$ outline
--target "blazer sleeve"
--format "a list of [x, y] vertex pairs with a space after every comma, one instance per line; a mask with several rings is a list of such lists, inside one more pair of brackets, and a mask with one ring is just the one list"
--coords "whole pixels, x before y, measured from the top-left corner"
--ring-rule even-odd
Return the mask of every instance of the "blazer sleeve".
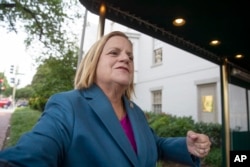
[[70, 144], [72, 132], [72, 120], [73, 118], [69, 102], [67, 99], [67, 96], [56, 95], [51, 98], [50, 99], [47, 104], [45, 110], [40, 118], [32, 130], [23, 135], [15, 146], [6, 149], [0, 152], [0, 157], [1, 165], [12, 166], [12, 165], [30, 167], [42, 167], [46, 166], [55, 167], [60, 166], [60, 164], [63, 160], [63, 156], [67, 150], [67, 148]]
[[7, 161], [3, 160], [0, 159], [0, 167], [18, 167], [13, 164]]
[[194, 167], [199, 167], [200, 165], [200, 159], [190, 154], [188, 151], [186, 143], [186, 137], [170, 137], [166, 138], [155, 136], [157, 142], [158, 154], [159, 160], [168, 160], [179, 163]]

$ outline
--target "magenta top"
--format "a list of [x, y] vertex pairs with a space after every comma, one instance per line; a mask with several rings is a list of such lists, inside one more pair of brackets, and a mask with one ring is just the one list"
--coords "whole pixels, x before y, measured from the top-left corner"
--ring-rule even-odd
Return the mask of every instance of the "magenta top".
[[127, 115], [125, 117], [120, 120], [120, 122], [130, 142], [135, 152], [137, 153], [136, 144], [134, 137], [134, 136], [131, 124]]

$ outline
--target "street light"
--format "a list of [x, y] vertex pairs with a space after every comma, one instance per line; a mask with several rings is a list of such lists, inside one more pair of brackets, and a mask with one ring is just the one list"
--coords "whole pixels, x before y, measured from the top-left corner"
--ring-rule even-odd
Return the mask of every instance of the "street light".
[[15, 84], [15, 78], [10, 78], [10, 82], [14, 84]]

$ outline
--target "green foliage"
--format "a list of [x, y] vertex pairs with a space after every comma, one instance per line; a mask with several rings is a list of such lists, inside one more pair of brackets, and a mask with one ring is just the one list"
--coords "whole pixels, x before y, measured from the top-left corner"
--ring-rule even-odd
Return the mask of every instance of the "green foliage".
[[31, 98], [34, 94], [35, 93], [33, 89], [29, 84], [28, 86], [27, 86], [23, 88], [17, 89], [16, 92], [16, 96], [15, 94], [16, 99], [27, 99]]
[[148, 121], [150, 125], [156, 132], [159, 136], [165, 137], [169, 136], [173, 137], [178, 136], [186, 136], [187, 131], [191, 129], [194, 129], [194, 122], [191, 117], [178, 117], [162, 113], [160, 114], [149, 114], [148, 112], [147, 116], [149, 117]]
[[2, 92], [2, 96], [3, 94], [6, 98], [7, 97], [11, 96], [13, 92], [13, 88], [9, 86], [3, 91]]
[[221, 147], [222, 142], [221, 139], [222, 134], [221, 133], [222, 128], [220, 124], [214, 123], [210, 123], [198, 122], [195, 124], [194, 131], [201, 133], [207, 134], [210, 138], [211, 143], [212, 141], [212, 147], [217, 147], [215, 148]]
[[31, 130], [34, 125], [37, 121], [40, 116], [41, 116], [41, 112], [40, 112], [36, 110], [31, 110], [31, 109], [27, 107], [22, 107], [24, 108], [17, 108], [12, 114], [12, 116], [10, 122], [11, 126], [9, 136], [9, 138], [6, 145], [7, 147], [15, 145], [17, 141], [18, 141], [21, 135], [30, 130]]
[[[203, 133], [209, 136], [210, 139], [212, 143], [211, 149], [210, 153], [206, 157], [202, 159], [202, 162], [205, 166], [220, 167], [222, 163], [221, 137], [221, 125], [219, 124], [209, 123], [199, 122], [195, 123], [192, 117], [178, 117], [167, 114], [162, 113], [158, 114], [150, 112], [145, 112], [149, 124], [156, 133], [158, 136], [165, 137], [169, 137], [186, 136], [186, 134], [188, 130], [192, 130], [199, 133]], [[161, 167], [165, 166], [174, 165], [169, 162], [158, 162], [157, 166]]]
[[43, 111], [46, 103], [48, 99], [49, 98], [40, 97], [36, 97], [34, 98], [30, 98], [29, 100], [29, 104], [30, 108], [41, 111]]
[[68, 52], [65, 56], [60, 58], [54, 57], [50, 57], [44, 61], [44, 63], [39, 66], [35, 75], [33, 78], [32, 83], [32, 87], [34, 91], [35, 92], [33, 97], [29, 102], [32, 108], [40, 110], [43, 110], [45, 104], [48, 98], [52, 95], [56, 93], [73, 89], [74, 87], [73, 83], [77, 65], [77, 61], [76, 52], [70, 51], [68, 51]]
[[210, 152], [206, 157], [202, 159], [202, 163], [204, 164], [208, 164], [212, 167], [221, 167], [222, 163], [222, 152], [221, 148], [212, 148], [210, 151]]

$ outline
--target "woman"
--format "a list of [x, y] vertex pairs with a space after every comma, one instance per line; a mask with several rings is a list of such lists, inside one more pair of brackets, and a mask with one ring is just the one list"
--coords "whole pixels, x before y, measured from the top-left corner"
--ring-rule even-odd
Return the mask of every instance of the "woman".
[[199, 157], [203, 157], [207, 155], [210, 149], [210, 142], [208, 136], [190, 131], [187, 133], [187, 137], [169, 138], [161, 138], [155, 135], [148, 125], [147, 121], [142, 110], [136, 104], [131, 101], [131, 97], [134, 91], [133, 80], [134, 67], [133, 58], [132, 44], [124, 33], [116, 31], [108, 34], [94, 44], [84, 58], [79, 66], [75, 79], [75, 90], [59, 93], [52, 96], [47, 103], [45, 110], [42, 116], [31, 132], [23, 135], [17, 145], [0, 153], [0, 158], [3, 162], [7, 162], [17, 166], [26, 167], [81, 167], [85, 166], [90, 167], [155, 167], [157, 160], [170, 160], [185, 164], [192, 166], [199, 166]]

